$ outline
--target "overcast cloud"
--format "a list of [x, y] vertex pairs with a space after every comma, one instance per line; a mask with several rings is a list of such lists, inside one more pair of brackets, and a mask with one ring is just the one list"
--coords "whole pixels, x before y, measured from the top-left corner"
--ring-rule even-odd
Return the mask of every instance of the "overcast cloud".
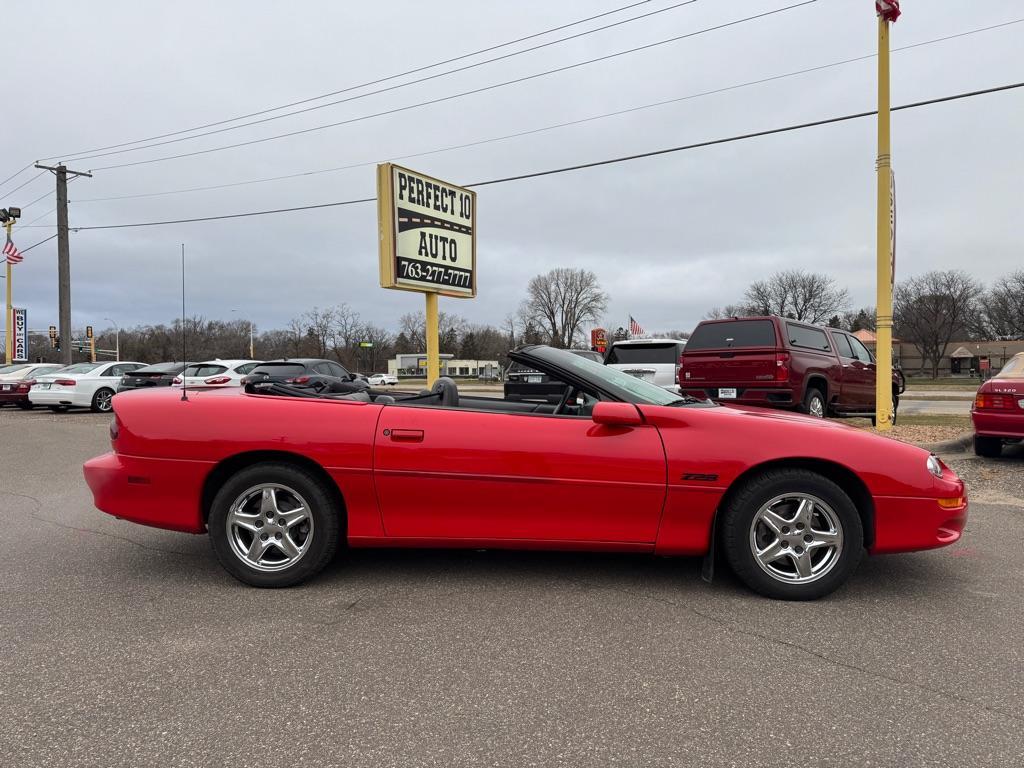
[[[690, 329], [709, 308], [736, 300], [750, 281], [787, 267], [825, 271], [848, 287], [856, 304], [873, 304], [875, 120], [870, 119], [478, 189], [478, 299], [442, 299], [442, 310], [497, 324], [518, 306], [530, 276], [559, 265], [593, 269], [612, 298], [606, 325], [624, 325], [630, 313], [648, 329]], [[5, 69], [1, 179], [32, 160], [125, 142], [236, 116], [382, 77], [625, 5], [628, 1], [390, 2], [49, 2], [5, 1], [2, 31]], [[373, 166], [211, 191], [99, 202], [95, 198], [204, 186], [382, 160], [550, 125], [872, 53], [876, 30], [871, 0], [821, 0], [777, 15], [622, 57], [448, 102], [282, 140], [178, 160], [96, 172], [69, 185], [72, 227], [234, 213], [372, 196], [376, 190]], [[377, 287], [376, 206], [364, 204], [297, 213], [184, 225], [80, 232], [71, 236], [74, 326], [168, 322], [179, 310], [179, 243], [187, 244], [189, 313], [227, 320], [235, 307], [262, 329], [280, 327], [309, 307], [347, 302], [367, 319], [393, 329], [402, 313], [423, 308], [420, 296]], [[893, 153], [898, 185], [898, 277], [935, 268], [966, 268], [986, 283], [1021, 265], [1024, 90], [893, 114]], [[721, 137], [874, 108], [875, 59], [511, 140], [404, 160], [402, 164], [455, 183], [466, 183]], [[447, 77], [261, 125], [158, 148], [72, 163], [79, 170], [218, 146], [363, 115], [519, 77], [788, 5], [796, 0], [700, 1], [653, 17]], [[892, 101], [897, 104], [1024, 80], [1023, 23], [893, 54]], [[904, 16], [892, 29], [895, 47], [1024, 17], [1020, 0], [968, 4], [960, 0], [904, 1]], [[56, 240], [31, 251], [15, 270], [15, 305], [27, 307], [33, 329], [56, 323]], [[30, 175], [0, 186], [0, 205], [24, 205], [53, 186], [49, 174], [11, 195], [5, 192]], [[55, 231], [54, 213], [14, 232], [22, 249]], [[675, 4], [678, 0], [657, 0], [544, 40]], [[52, 195], [23, 210], [26, 224], [55, 206]]]

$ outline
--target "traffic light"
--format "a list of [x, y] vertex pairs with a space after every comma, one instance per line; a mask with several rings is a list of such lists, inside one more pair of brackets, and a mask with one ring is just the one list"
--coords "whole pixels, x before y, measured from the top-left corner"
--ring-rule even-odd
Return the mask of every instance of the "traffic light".
[[56, 326], [52, 325], [49, 328], [49, 336], [51, 343], [51, 347], [55, 349], [59, 349], [59, 338], [58, 338]]
[[86, 339], [92, 339], [93, 337], [93, 328], [91, 325], [87, 325], [89, 326], [86, 326]]

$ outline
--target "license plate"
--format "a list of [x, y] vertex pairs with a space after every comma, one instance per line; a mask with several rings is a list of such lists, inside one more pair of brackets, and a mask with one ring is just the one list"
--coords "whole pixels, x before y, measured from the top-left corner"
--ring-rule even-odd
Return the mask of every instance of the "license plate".
[[735, 399], [737, 396], [737, 388], [718, 388], [718, 397], [722, 399]]
[[6, 391], [10, 391], [12, 389], [12, 385], [8, 384], [4, 384], [1, 389], [6, 392]]
[[526, 383], [542, 383], [542, 376], [538, 375], [534, 375], [532, 376], [526, 376]]
[[49, 382], [41, 382], [43, 383], [38, 383], [36, 386], [40, 389], [49, 389], [51, 385]]

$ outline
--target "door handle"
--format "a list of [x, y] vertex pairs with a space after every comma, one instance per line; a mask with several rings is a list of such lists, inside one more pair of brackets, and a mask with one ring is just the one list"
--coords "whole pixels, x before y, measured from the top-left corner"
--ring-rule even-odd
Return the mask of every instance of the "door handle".
[[385, 434], [389, 434], [391, 440], [398, 442], [423, 442], [424, 436], [424, 431], [412, 429], [393, 429], [389, 430], [385, 430]]

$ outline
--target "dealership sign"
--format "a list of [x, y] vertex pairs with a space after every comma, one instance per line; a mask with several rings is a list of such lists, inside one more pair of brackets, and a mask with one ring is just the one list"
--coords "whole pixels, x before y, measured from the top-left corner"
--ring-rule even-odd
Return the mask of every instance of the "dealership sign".
[[27, 310], [23, 308], [12, 308], [14, 329], [12, 362], [28, 362]]
[[380, 281], [382, 287], [441, 294], [447, 296], [469, 298], [476, 296], [476, 193], [390, 163], [378, 165], [378, 202]]

